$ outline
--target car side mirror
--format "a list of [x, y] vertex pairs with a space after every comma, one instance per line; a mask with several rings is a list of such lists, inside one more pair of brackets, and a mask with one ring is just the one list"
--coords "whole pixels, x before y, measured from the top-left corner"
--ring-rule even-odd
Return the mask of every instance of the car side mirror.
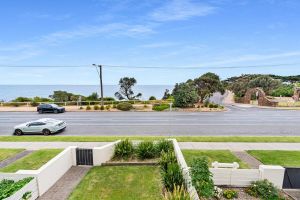
[[25, 125], [28, 127], [30, 127], [30, 124]]

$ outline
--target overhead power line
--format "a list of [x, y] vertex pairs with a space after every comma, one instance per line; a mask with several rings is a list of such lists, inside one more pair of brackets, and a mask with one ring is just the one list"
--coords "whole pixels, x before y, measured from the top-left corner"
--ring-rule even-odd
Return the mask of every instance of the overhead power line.
[[[205, 67], [198, 66], [198, 67], [178, 66], [174, 66], [170, 67], [164, 66], [139, 66], [113, 65], [109, 65], [103, 64], [101, 65], [107, 68], [117, 68], [146, 69], [170, 69], [174, 70], [179, 69], [177, 70], [184, 69], [184, 70], [188, 69], [192, 70], [193, 69], [199, 69], [199, 70], [203, 69], [207, 69], [211, 70], [216, 69], [236, 69], [257, 68], [267, 68], [278, 67], [291, 66], [295, 66], [300, 65], [300, 63], [282, 63], [278, 64], [262, 64], [258, 65], [238, 66], [225, 66]], [[90, 63], [89, 65], [0, 65], [0, 68], [87, 68], [91, 67]]]

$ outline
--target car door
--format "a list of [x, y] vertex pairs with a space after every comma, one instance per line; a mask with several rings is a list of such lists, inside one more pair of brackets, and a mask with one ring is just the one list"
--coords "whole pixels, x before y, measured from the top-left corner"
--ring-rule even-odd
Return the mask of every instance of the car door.
[[33, 122], [29, 124], [28, 127], [27, 132], [32, 133], [41, 133], [42, 131], [43, 125], [45, 125], [44, 123], [40, 122]]

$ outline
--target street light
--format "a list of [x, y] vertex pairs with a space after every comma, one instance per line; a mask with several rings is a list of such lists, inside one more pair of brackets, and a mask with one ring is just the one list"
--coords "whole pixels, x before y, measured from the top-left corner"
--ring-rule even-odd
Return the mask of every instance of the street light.
[[[101, 101], [101, 106], [104, 106], [103, 97], [103, 90], [102, 75], [102, 65], [98, 65], [94, 64], [92, 65], [95, 66], [99, 76], [100, 83], [100, 87]], [[99, 71], [98, 69], [99, 67]]]

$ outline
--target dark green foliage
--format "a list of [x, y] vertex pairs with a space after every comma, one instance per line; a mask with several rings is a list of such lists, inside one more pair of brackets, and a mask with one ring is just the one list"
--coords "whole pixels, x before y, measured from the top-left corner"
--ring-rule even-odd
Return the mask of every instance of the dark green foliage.
[[159, 155], [163, 152], [173, 152], [174, 150], [172, 141], [168, 140], [161, 140], [157, 142], [155, 146], [156, 146], [157, 155]]
[[117, 104], [117, 109], [123, 111], [128, 111], [132, 109], [133, 109], [133, 107], [131, 103], [126, 102], [122, 102], [122, 103]]
[[234, 190], [226, 189], [228, 190], [224, 190], [223, 193], [223, 197], [227, 199], [234, 199], [238, 197], [238, 193]]
[[180, 186], [184, 185], [184, 180], [182, 174], [182, 172], [177, 162], [171, 162], [173, 163], [168, 163], [167, 166], [166, 170], [162, 170], [162, 178], [164, 185], [167, 190], [172, 192], [176, 186]]
[[16, 182], [11, 180], [2, 180], [0, 183], [0, 200], [5, 199], [9, 197], [13, 194], [19, 190], [33, 179], [32, 177], [27, 177], [29, 178], [25, 178]]
[[18, 97], [15, 99], [11, 101], [14, 102], [30, 102], [33, 100], [31, 98], [25, 97]]
[[139, 159], [150, 159], [155, 157], [156, 155], [156, 150], [154, 145], [152, 141], [145, 141], [140, 143], [139, 143], [136, 149], [136, 154]]
[[106, 101], [114, 101], [116, 100], [112, 97], [104, 97], [103, 100]]
[[271, 96], [278, 97], [282, 96], [283, 97], [292, 97], [294, 93], [294, 86], [290, 84], [282, 84], [281, 86], [271, 92]]
[[29, 104], [33, 107], [35, 107], [39, 105], [39, 103], [34, 101], [33, 101]]
[[168, 109], [170, 107], [169, 104], [154, 104], [152, 108], [152, 110], [158, 111], [162, 111]]
[[276, 89], [277, 88], [281, 85], [281, 81], [276, 79], [271, 78], [270, 76], [263, 75], [254, 79], [249, 82], [249, 88], [254, 88], [258, 87], [263, 89], [263, 90], [266, 94], [270, 94], [272, 90]]
[[94, 110], [99, 110], [101, 108], [97, 105], [94, 105]]
[[208, 99], [213, 93], [218, 92], [222, 93], [222, 95], [225, 91], [224, 87], [218, 75], [214, 74], [215, 73], [208, 72], [197, 78], [193, 81], [192, 80], [188, 81], [195, 86], [197, 92], [201, 103], [205, 101], [204, 100]]
[[176, 84], [172, 94], [174, 98], [174, 106], [177, 107], [183, 108], [194, 107], [194, 104], [197, 102], [198, 98], [197, 93], [195, 87], [190, 84], [186, 83], [179, 83], [181, 84]]
[[119, 159], [127, 159], [133, 156], [134, 152], [134, 148], [132, 142], [127, 139], [121, 141], [115, 146], [114, 155], [113, 157]]
[[92, 107], [88, 106], [87, 105], [86, 110], [91, 110], [91, 108]]
[[133, 87], [137, 82], [135, 78], [134, 78], [125, 77], [120, 79], [119, 84], [120, 88], [119, 91], [115, 93], [115, 97], [120, 100], [126, 99], [129, 100], [134, 100], [139, 98], [143, 95], [140, 93], [139, 93], [136, 95], [134, 95], [134, 93], [132, 89]]
[[266, 180], [261, 180], [253, 182], [250, 187], [246, 189], [246, 191], [249, 195], [260, 198], [260, 199], [265, 200], [278, 200], [282, 199], [279, 194], [279, 191], [272, 183], [265, 179]]
[[177, 163], [177, 160], [174, 152], [172, 151], [168, 152], [162, 152], [159, 160], [159, 164], [162, 171], [167, 171], [168, 165], [168, 164], [173, 163]]
[[102, 104], [100, 107], [100, 111], [101, 109], [103, 111], [105, 108]]
[[22, 197], [22, 200], [29, 200], [32, 196], [32, 192], [25, 192]]
[[151, 96], [150, 95], [149, 100], [156, 100], [156, 97], [155, 96]]
[[86, 97], [86, 100], [89, 101], [98, 101], [99, 99], [99, 97], [97, 93], [95, 92], [92, 93], [92, 94]]
[[200, 197], [209, 198], [214, 196], [214, 184], [212, 178], [212, 174], [209, 170], [208, 163], [208, 161], [206, 157], [200, 157], [195, 159], [194, 159], [191, 165], [190, 171], [191, 173], [192, 183], [196, 189]]
[[162, 98], [164, 100], [166, 100], [170, 98], [171, 96], [169, 89], [166, 89]]

